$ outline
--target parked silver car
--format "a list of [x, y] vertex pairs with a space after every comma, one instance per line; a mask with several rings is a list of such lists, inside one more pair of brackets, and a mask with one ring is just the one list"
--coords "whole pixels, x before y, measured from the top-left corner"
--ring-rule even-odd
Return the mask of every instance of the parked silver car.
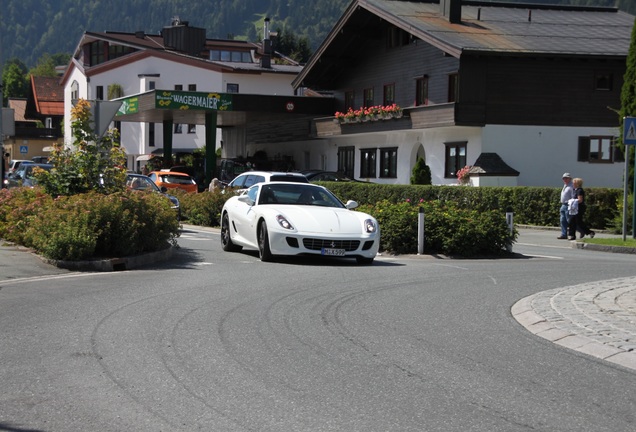
[[22, 162], [18, 168], [7, 176], [7, 177], [4, 181], [4, 185], [6, 188], [21, 187], [32, 187], [36, 185], [37, 181], [34, 175], [34, 169], [37, 168], [43, 169], [49, 172], [54, 166], [50, 164], [33, 163], [26, 161], [28, 162]]

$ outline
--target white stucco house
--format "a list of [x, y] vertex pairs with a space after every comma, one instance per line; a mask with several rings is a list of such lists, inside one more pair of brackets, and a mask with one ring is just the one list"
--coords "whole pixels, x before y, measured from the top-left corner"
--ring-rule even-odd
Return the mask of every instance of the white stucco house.
[[[118, 99], [146, 93], [157, 89], [188, 93], [216, 93], [293, 96], [294, 90], [291, 83], [303, 67], [288, 59], [272, 52], [268, 19], [265, 23], [263, 44], [258, 44], [242, 41], [206, 39], [205, 29], [190, 27], [187, 22], [175, 19], [169, 27], [164, 28], [160, 34], [105, 32], [85, 32], [80, 41], [62, 79], [64, 91], [64, 120], [66, 145], [70, 145], [72, 140], [70, 115], [73, 101], [81, 98], [93, 101]], [[115, 118], [114, 124], [120, 131], [122, 144], [128, 156], [128, 169], [139, 170], [152, 154], [160, 155], [166, 139], [165, 132], [171, 130], [171, 147], [174, 152], [189, 152], [206, 144], [205, 125], [190, 118], [174, 116], [170, 113], [171, 129], [162, 128], [162, 118], [147, 121]], [[234, 129], [226, 132], [226, 153], [231, 157], [245, 154], [245, 134]], [[224, 139], [221, 132], [222, 125], [219, 121], [219, 129], [215, 136], [214, 148], [221, 146]], [[235, 121], [232, 125], [245, 123]], [[225, 120], [226, 126], [232, 122]]]
[[[139, 112], [115, 117], [133, 170], [150, 154], [199, 148], [211, 140], [223, 149], [223, 158], [249, 157], [258, 154], [291, 169], [322, 169], [344, 172], [354, 178], [388, 184], [408, 184], [418, 156], [424, 158], [432, 173], [433, 185], [457, 184], [457, 171], [470, 165], [472, 186], [558, 186], [563, 171], [583, 178], [589, 187], [622, 187], [624, 159], [616, 144], [620, 123], [617, 113], [634, 17], [613, 8], [475, 2], [470, 0], [353, 0], [306, 65], [273, 61], [267, 29], [262, 44], [205, 39], [205, 31], [176, 21], [159, 35], [85, 32], [62, 80], [65, 96], [65, 136], [69, 139], [71, 101], [79, 97], [91, 100], [139, 98]], [[214, 94], [227, 99], [229, 110], [211, 114], [199, 106], [185, 105], [167, 110], [157, 106], [160, 91], [202, 96]], [[400, 107], [400, 118], [344, 123], [335, 118], [336, 112], [395, 104]], [[215, 133], [206, 132], [206, 123]]]
[[341, 124], [331, 116], [315, 120], [317, 142], [308, 145], [288, 144], [316, 155], [326, 152], [327, 169], [343, 171], [356, 178], [391, 184], [407, 184], [418, 156], [424, 157], [432, 172], [433, 184], [457, 184], [457, 170], [472, 165], [470, 183], [481, 186], [559, 186], [562, 172], [570, 172], [592, 187], [622, 187], [624, 162], [622, 153], [614, 144], [619, 132], [620, 95], [634, 17], [613, 8], [475, 2], [467, 0], [353, 0], [293, 84], [296, 89], [308, 88], [323, 93], [331, 93], [336, 99], [335, 112], [396, 103], [404, 113], [400, 119]]

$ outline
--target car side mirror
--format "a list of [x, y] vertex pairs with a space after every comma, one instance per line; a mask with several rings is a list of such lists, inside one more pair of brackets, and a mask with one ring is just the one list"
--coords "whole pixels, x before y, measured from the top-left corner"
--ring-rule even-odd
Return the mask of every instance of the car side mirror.
[[168, 189], [166, 186], [161, 186], [160, 190], [161, 190], [162, 193], [167, 193]]
[[253, 206], [254, 205], [254, 201], [246, 194], [244, 194], [238, 196], [238, 200], [241, 202], [248, 204], [249, 206]]
[[352, 200], [348, 200], [345, 206], [346, 206], [346, 208], [350, 210], [358, 207], [358, 203], [357, 202]]

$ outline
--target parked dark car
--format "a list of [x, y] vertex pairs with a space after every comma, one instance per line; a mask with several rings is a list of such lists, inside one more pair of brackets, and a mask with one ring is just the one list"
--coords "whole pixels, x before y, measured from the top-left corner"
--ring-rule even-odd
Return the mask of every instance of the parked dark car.
[[171, 202], [172, 208], [176, 210], [178, 219], [179, 221], [181, 216], [180, 207], [180, 203], [177, 197], [174, 196], [167, 193], [167, 188], [157, 186], [148, 176], [137, 174], [127, 173], [126, 186], [130, 189], [135, 190], [156, 192], [165, 195]]
[[323, 181], [342, 181], [347, 182], [354, 181], [359, 182], [360, 180], [353, 179], [347, 176], [342, 173], [330, 171], [316, 170], [304, 170], [299, 172], [305, 175], [310, 182]]
[[22, 162], [16, 170], [6, 176], [8, 177], [4, 181], [4, 186], [7, 188], [22, 187], [33, 187], [38, 183], [34, 175], [34, 169], [38, 168], [49, 171], [54, 167], [50, 164], [33, 163], [29, 162]]

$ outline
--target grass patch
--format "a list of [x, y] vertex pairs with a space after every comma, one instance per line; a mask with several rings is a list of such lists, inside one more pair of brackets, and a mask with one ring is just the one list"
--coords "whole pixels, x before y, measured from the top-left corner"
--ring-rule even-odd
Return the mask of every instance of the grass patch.
[[593, 238], [595, 239], [588, 238], [584, 238], [583, 242], [591, 244], [596, 244], [600, 245], [613, 246], [627, 247], [636, 248], [636, 239], [631, 238], [627, 236], [624, 242], [622, 238]]

